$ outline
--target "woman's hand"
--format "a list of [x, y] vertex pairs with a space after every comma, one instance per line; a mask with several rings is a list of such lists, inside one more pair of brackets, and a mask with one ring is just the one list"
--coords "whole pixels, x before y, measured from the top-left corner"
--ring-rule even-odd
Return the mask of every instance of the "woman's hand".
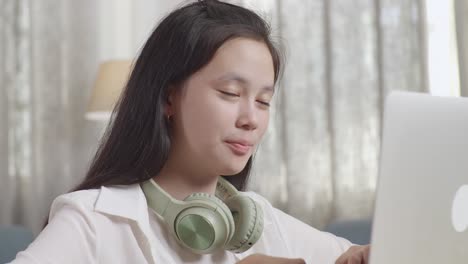
[[282, 258], [269, 256], [261, 254], [253, 254], [236, 263], [239, 264], [269, 264], [305, 264], [305, 261], [302, 259], [296, 258], [298, 259]]
[[352, 246], [336, 260], [335, 264], [365, 264], [369, 263], [369, 259], [370, 245], [367, 245], [363, 246]]

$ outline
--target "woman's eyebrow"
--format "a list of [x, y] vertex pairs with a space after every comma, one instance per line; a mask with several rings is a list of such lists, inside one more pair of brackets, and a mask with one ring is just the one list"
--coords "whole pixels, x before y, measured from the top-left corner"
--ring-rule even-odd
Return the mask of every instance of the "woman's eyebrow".
[[[233, 81], [239, 83], [245, 87], [250, 85], [250, 83], [247, 79], [236, 73], [230, 72], [228, 72], [220, 77], [215, 81], [220, 82]], [[274, 93], [275, 91], [274, 86], [268, 85], [261, 87], [261, 90], [265, 90], [269, 92]]]

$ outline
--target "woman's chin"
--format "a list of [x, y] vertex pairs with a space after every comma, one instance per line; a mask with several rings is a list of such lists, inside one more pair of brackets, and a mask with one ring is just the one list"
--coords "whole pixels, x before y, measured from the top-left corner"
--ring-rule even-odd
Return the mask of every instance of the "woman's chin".
[[217, 171], [221, 172], [220, 175], [235, 175], [239, 173], [244, 169], [248, 162], [250, 157], [250, 155], [241, 156], [237, 156], [229, 155], [228, 156], [218, 155], [216, 160], [212, 160], [214, 161], [219, 165], [215, 166], [220, 170]]
[[221, 175], [228, 176], [236, 175], [237, 174], [241, 172], [243, 168], [239, 169], [235, 169], [223, 170], [223, 174], [222, 172]]
[[245, 168], [246, 164], [246, 162], [242, 163], [234, 164], [233, 163], [225, 165], [223, 169], [221, 175], [235, 175], [239, 173]]

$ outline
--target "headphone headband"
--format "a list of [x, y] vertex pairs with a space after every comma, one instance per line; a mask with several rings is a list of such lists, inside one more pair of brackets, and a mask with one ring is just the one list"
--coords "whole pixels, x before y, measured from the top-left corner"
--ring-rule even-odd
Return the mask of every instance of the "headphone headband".
[[224, 201], [233, 196], [238, 194], [238, 192], [236, 188], [230, 183], [225, 179], [223, 177], [219, 177], [218, 179], [217, 186], [215, 193], [215, 195], [219, 198]]
[[[183, 206], [185, 202], [175, 199], [158, 185], [153, 179], [151, 179], [140, 184], [147, 198], [148, 205], [152, 209], [158, 214], [164, 217], [166, 214], [166, 210], [172, 205]], [[221, 177], [219, 177], [218, 180], [215, 193], [216, 197], [224, 201], [228, 198], [234, 196], [239, 192], [228, 181]]]

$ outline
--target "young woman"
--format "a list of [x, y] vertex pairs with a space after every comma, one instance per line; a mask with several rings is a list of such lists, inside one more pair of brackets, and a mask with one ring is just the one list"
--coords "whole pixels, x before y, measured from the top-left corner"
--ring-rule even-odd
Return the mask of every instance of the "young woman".
[[151, 35], [136, 61], [127, 85], [115, 109], [112, 119], [84, 181], [72, 192], [58, 197], [52, 204], [48, 224], [34, 242], [25, 251], [18, 253], [15, 263], [304, 263], [303, 259], [314, 263], [366, 263], [369, 247], [353, 246], [346, 240], [317, 230], [276, 209], [260, 195], [250, 192], [243, 192], [252, 163], [253, 155], [268, 126], [270, 105], [280, 71], [280, 55], [270, 38], [269, 27], [257, 14], [241, 7], [212, 0], [206, 0], [189, 4], [174, 11], [165, 18]]

